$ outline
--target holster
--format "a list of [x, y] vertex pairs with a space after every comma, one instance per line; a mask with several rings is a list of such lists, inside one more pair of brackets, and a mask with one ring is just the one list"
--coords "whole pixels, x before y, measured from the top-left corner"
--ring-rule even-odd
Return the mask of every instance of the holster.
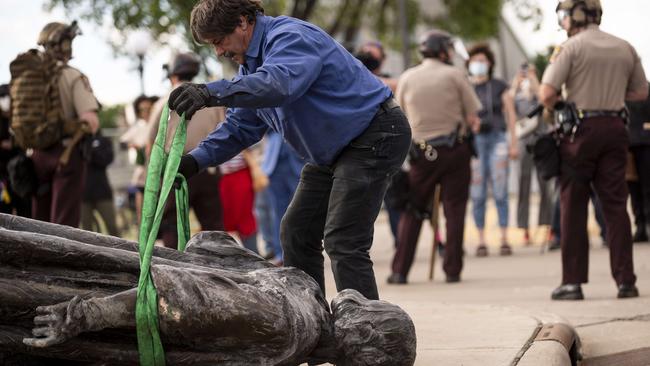
[[[90, 127], [86, 123], [78, 122], [77, 128], [71, 138], [71, 139], [60, 156], [59, 163], [62, 167], [63, 166], [67, 165], [70, 159], [70, 156], [74, 148], [82, 139], [85, 135], [90, 133]], [[89, 158], [89, 152], [85, 154], [83, 150], [82, 152], [83, 158]]]
[[410, 159], [416, 159], [420, 157], [424, 154], [430, 153], [439, 147], [453, 147], [466, 141], [471, 141], [471, 134], [467, 134], [463, 135], [461, 132], [461, 125], [459, 124], [457, 128], [450, 134], [439, 136], [429, 140], [423, 141], [413, 141], [409, 153]]

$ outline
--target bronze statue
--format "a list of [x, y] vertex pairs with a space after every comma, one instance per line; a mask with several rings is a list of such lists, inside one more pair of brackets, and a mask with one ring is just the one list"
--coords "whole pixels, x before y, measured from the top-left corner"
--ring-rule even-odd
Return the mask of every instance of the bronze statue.
[[[229, 235], [219, 232], [203, 232], [193, 236], [184, 254], [165, 248], [155, 248], [151, 271], [158, 294], [159, 322], [167, 363], [171, 365], [288, 365], [332, 363], [338, 365], [413, 365], [415, 358], [415, 331], [412, 321], [401, 308], [383, 301], [368, 300], [353, 289], [342, 291], [332, 300], [331, 313], [316, 281], [296, 268], [277, 268], [240, 246]], [[0, 214], [0, 363], [8, 365], [42, 365], [46, 364], [87, 365], [137, 365], [138, 357], [135, 333], [135, 302], [139, 263], [137, 243], [71, 228]]]

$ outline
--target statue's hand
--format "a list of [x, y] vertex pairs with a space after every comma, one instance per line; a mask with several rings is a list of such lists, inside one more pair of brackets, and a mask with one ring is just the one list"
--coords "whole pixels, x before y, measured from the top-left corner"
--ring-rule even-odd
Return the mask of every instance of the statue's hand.
[[48, 306], [40, 306], [36, 308], [37, 315], [34, 319], [35, 327], [32, 331], [34, 338], [24, 338], [23, 343], [29, 346], [42, 348], [62, 343], [74, 337], [83, 331], [84, 323], [85, 323], [82, 309], [80, 305], [82, 300], [79, 296], [75, 296], [72, 300], [54, 305]]

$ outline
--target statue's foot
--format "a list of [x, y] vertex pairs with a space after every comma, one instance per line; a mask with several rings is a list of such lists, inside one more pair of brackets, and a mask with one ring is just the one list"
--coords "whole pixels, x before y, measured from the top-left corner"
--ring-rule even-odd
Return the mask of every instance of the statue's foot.
[[24, 338], [23, 343], [32, 347], [47, 347], [65, 342], [67, 340], [74, 337], [83, 331], [83, 313], [80, 305], [82, 300], [79, 296], [75, 296], [72, 300], [54, 305], [48, 306], [40, 306], [36, 308], [37, 315], [34, 319], [35, 328], [32, 331], [34, 338]]

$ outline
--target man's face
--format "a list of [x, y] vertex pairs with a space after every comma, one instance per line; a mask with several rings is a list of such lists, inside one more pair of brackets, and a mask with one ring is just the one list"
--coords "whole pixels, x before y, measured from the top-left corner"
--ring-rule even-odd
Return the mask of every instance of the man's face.
[[571, 20], [570, 14], [568, 11], [564, 10], [558, 10], [557, 14], [558, 18], [558, 23], [561, 28], [566, 31], [569, 36], [570, 36]]
[[235, 62], [241, 65], [245, 64], [245, 54], [248, 48], [253, 32], [254, 24], [249, 24], [246, 18], [242, 16], [240, 18], [240, 23], [233, 32], [225, 36], [207, 40], [214, 48], [216, 55], [232, 59]]

